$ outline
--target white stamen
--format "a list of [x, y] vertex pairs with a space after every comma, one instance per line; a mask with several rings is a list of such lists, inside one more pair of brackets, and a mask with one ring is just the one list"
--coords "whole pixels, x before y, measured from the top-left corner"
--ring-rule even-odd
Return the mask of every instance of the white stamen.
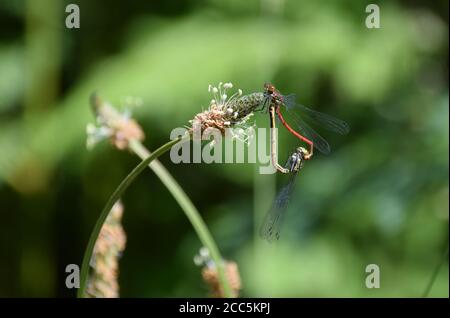
[[225, 83], [223, 87], [226, 89], [232, 88], [233, 87], [232, 83]]
[[88, 123], [86, 127], [86, 133], [89, 135], [91, 135], [95, 133], [97, 128], [96, 128], [94, 124], [90, 123]]
[[100, 137], [109, 137], [112, 133], [112, 129], [109, 129], [111, 128], [105, 126], [101, 126], [101, 127], [97, 129], [96, 134]]
[[195, 264], [195, 265], [200, 266], [202, 265], [204, 261], [203, 258], [199, 255], [195, 255], [193, 259], [193, 260]]
[[204, 258], [208, 258], [209, 256], [209, 251], [207, 247], [201, 247], [199, 251], [200, 256]]

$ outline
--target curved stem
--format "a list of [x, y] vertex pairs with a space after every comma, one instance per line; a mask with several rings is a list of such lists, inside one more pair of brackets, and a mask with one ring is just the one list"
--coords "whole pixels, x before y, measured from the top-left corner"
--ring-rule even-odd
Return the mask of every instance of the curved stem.
[[169, 150], [174, 145], [181, 141], [184, 138], [180, 137], [166, 143], [151, 154], [141, 145], [136, 142], [130, 143], [130, 147], [143, 159], [120, 184], [110, 197], [102, 211], [95, 225], [88, 242], [82, 262], [80, 282], [80, 286], [76, 296], [80, 298], [84, 297], [88, 277], [90, 260], [92, 256], [94, 247], [100, 231], [112, 207], [139, 174], [148, 166], [154, 171], [166, 186], [186, 213], [202, 243], [210, 250], [212, 258], [217, 265], [219, 279], [223, 288], [225, 297], [231, 297], [231, 290], [226, 279], [221, 257], [217, 247], [207, 227], [195, 207], [181, 188], [163, 166], [158, 162], [151, 162]]
[[167, 143], [159, 148], [151, 155], [137, 165], [127, 177], [123, 180], [110, 197], [102, 211], [98, 219], [90, 236], [85, 252], [82, 263], [80, 279], [80, 287], [76, 295], [80, 298], [84, 296], [88, 276], [90, 260], [92, 256], [94, 247], [100, 231], [110, 211], [115, 203], [138, 175], [143, 171], [150, 162], [170, 149], [174, 145], [182, 139], [178, 138]]
[[[199, 238], [203, 246], [207, 247], [215, 264], [217, 264], [218, 277], [224, 293], [224, 296], [228, 298], [233, 297], [232, 292], [225, 274], [222, 258], [218, 248], [212, 236], [200, 214], [196, 208], [182, 188], [173, 177], [158, 160], [154, 160], [148, 165], [160, 179], [178, 203], [191, 223]], [[129, 148], [142, 159], [148, 157], [151, 153], [137, 140], [131, 140]]]

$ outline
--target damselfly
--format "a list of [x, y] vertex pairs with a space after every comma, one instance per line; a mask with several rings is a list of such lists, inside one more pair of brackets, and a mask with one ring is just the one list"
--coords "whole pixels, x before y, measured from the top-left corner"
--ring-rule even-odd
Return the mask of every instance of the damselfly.
[[[245, 124], [253, 113], [264, 110], [269, 113], [271, 128], [276, 128], [276, 117], [280, 120], [284, 127], [286, 127], [290, 133], [309, 145], [309, 149], [304, 156], [305, 161], [312, 157], [314, 148], [327, 155], [331, 149], [327, 141], [323, 138], [308, 125], [306, 121], [312, 122], [327, 129], [341, 134], [345, 134], [349, 132], [349, 128], [348, 124], [341, 120], [326, 114], [318, 112], [296, 103], [294, 94], [287, 95], [283, 95], [271, 84], [265, 83], [263, 92], [257, 92], [242, 96], [242, 90], [228, 97], [227, 90], [232, 87], [232, 83], [219, 83], [218, 87], [209, 86], [209, 90], [213, 93], [214, 99], [212, 99], [209, 109], [201, 113], [197, 114], [191, 122], [193, 126], [195, 122], [202, 130], [212, 127], [223, 131], [227, 128]], [[297, 131], [292, 128], [283, 117], [281, 109], [282, 104], [290, 114], [296, 125]], [[289, 173], [288, 169], [283, 168], [278, 164], [275, 151], [277, 147], [272, 147], [272, 157], [272, 161], [277, 170], [283, 173]], [[272, 146], [276, 145], [277, 139], [273, 132], [276, 129], [272, 129], [271, 142]]]
[[[330, 153], [331, 149], [327, 141], [316, 132], [307, 124], [303, 118], [313, 122], [326, 129], [343, 135], [349, 133], [349, 125], [345, 122], [341, 120], [320, 112], [312, 110], [305, 106], [296, 103], [295, 98], [295, 94], [286, 95], [282, 95], [272, 84], [266, 83], [264, 87], [264, 100], [262, 105], [263, 109], [268, 109], [270, 117], [271, 128], [275, 128], [275, 114], [285, 127], [295, 136], [310, 146], [309, 152], [305, 154], [304, 159], [308, 160], [312, 157], [314, 148], [325, 154]], [[290, 114], [301, 134], [290, 127], [284, 118], [281, 112], [281, 105], [284, 105]], [[278, 170], [284, 173], [289, 172], [284, 170], [276, 162], [274, 163]]]
[[288, 159], [285, 168], [289, 174], [289, 179], [286, 185], [282, 187], [276, 196], [269, 211], [266, 215], [260, 230], [260, 236], [269, 241], [270, 242], [277, 238], [278, 241], [280, 234], [281, 224], [290, 199], [295, 186], [296, 177], [303, 166], [305, 158], [308, 152], [305, 148], [299, 147]]

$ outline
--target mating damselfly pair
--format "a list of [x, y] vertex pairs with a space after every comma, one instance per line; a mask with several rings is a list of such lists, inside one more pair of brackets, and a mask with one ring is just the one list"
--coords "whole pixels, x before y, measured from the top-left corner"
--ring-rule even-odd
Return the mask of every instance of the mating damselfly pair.
[[[282, 187], [278, 192], [272, 204], [271, 208], [267, 214], [260, 229], [260, 235], [269, 242], [280, 237], [281, 224], [296, 183], [296, 178], [305, 161], [311, 159], [314, 148], [325, 154], [330, 153], [331, 149], [327, 141], [323, 138], [305, 122], [309, 121], [328, 130], [341, 134], [347, 134], [349, 131], [349, 126], [346, 122], [323, 113], [310, 109], [305, 106], [296, 103], [294, 94], [287, 95], [283, 95], [271, 84], [266, 83], [264, 87], [264, 98], [262, 108], [268, 110], [270, 118], [270, 125], [272, 132], [276, 126], [276, 118], [278, 118], [286, 129], [297, 138], [309, 145], [309, 151], [302, 147], [297, 148], [295, 152], [288, 158], [286, 165], [282, 167], [278, 164], [276, 150], [276, 140], [271, 133], [271, 146], [272, 162], [275, 168], [279, 171], [290, 175], [287, 184]], [[294, 121], [299, 132], [290, 127], [282, 115], [281, 108], [282, 104], [290, 114], [293, 121]]]
[[[328, 130], [341, 134], [346, 134], [350, 131], [348, 124], [341, 120], [296, 103], [295, 94], [285, 95], [281, 94], [272, 84], [266, 83], [263, 92], [257, 92], [242, 96], [242, 90], [228, 98], [226, 93], [227, 89], [232, 87], [231, 83], [220, 83], [218, 87], [208, 87], [214, 96], [209, 109], [197, 115], [192, 122], [192, 126], [199, 125], [202, 130], [212, 127], [222, 130], [245, 123], [254, 112], [265, 112], [269, 114], [271, 133], [271, 161], [276, 170], [284, 174], [290, 174], [289, 181], [278, 193], [260, 231], [261, 236], [270, 241], [279, 237], [280, 222], [292, 194], [295, 183], [295, 178], [302, 167], [305, 161], [312, 159], [314, 148], [325, 154], [330, 153], [331, 149], [327, 141], [316, 132], [307, 122], [320, 126]], [[277, 148], [277, 139], [275, 132], [277, 118], [286, 129], [297, 138], [308, 145], [308, 149], [300, 147], [289, 157], [285, 168], [278, 163]], [[284, 118], [282, 108], [288, 112], [297, 129], [293, 129]]]

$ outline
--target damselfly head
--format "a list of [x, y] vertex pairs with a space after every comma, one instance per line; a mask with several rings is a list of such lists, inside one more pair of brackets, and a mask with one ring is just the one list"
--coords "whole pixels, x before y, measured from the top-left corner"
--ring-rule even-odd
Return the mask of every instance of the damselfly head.
[[279, 91], [275, 88], [275, 86], [270, 83], [265, 83], [264, 86], [264, 94], [266, 98], [270, 98], [272, 103], [279, 105], [280, 104], [283, 102], [283, 97]]
[[293, 153], [290, 160], [291, 162], [290, 168], [291, 172], [298, 172], [303, 166], [305, 158], [306, 160], [305, 156], [308, 156], [309, 152], [304, 148], [303, 147], [299, 147], [295, 150], [297, 151]]
[[303, 147], [298, 147], [296, 150], [298, 155], [302, 158], [303, 158], [309, 154], [309, 151], [307, 150]]
[[264, 93], [271, 95], [276, 91], [276, 88], [270, 83], [265, 83], [264, 86]]

